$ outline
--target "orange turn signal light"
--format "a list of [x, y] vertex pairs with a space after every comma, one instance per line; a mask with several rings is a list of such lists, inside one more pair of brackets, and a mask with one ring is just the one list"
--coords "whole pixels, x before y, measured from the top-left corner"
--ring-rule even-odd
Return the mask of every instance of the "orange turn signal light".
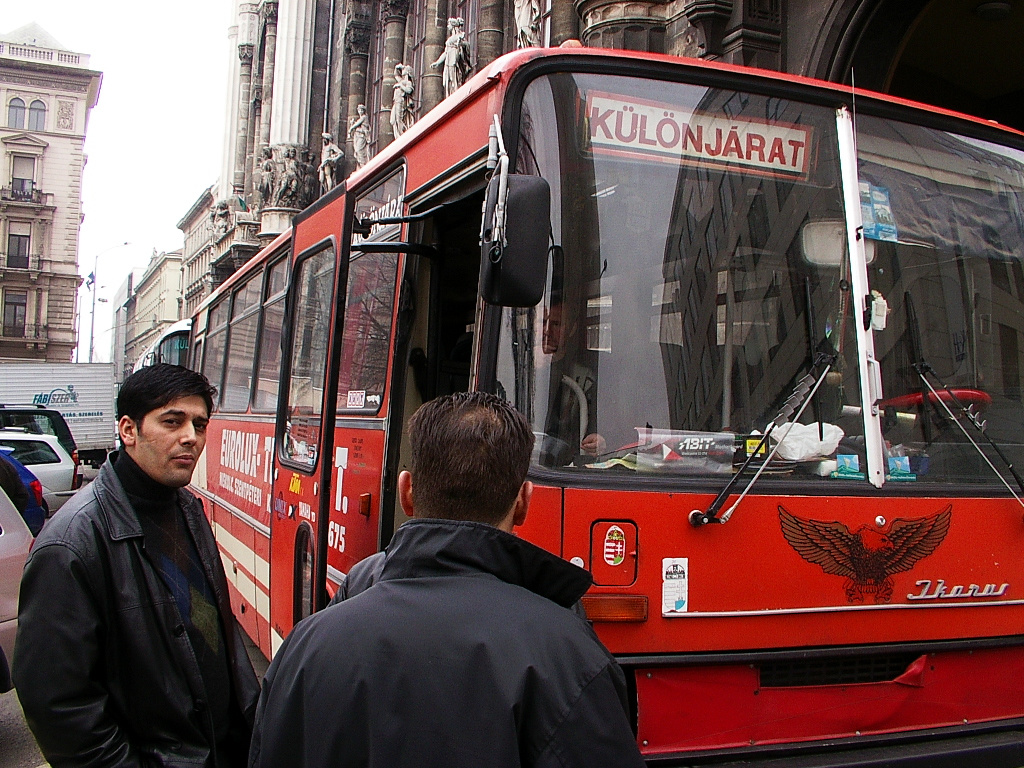
[[589, 620], [595, 622], [642, 622], [648, 619], [648, 597], [643, 595], [632, 595], [602, 594], [600, 595], [584, 595], [581, 600]]

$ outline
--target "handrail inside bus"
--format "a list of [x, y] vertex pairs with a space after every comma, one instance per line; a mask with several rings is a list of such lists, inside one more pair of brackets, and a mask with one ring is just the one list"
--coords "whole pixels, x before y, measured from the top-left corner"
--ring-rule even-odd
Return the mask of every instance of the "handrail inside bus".
[[440, 257], [440, 251], [435, 247], [423, 244], [398, 241], [365, 241], [352, 246], [352, 250], [364, 253], [406, 253], [421, 256], [430, 259], [436, 259]]
[[374, 225], [400, 224], [410, 222], [420, 221], [430, 217], [438, 213], [446, 207], [443, 203], [419, 214], [411, 214], [407, 216], [385, 217], [374, 219], [367, 218], [365, 219], [356, 217], [353, 221], [352, 229], [355, 234], [364, 235], [369, 235]]

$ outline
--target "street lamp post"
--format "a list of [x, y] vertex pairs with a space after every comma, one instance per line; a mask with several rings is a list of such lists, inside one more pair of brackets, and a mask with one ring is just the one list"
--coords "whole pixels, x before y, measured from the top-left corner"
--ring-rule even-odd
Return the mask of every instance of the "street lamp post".
[[90, 322], [89, 345], [89, 352], [88, 363], [94, 362], [95, 317], [97, 299], [97, 294], [99, 286], [97, 273], [98, 269], [98, 261], [99, 257], [115, 249], [129, 245], [128, 241], [118, 244], [97, 253], [94, 257], [94, 268], [90, 277], [92, 281], [92, 302]]
[[92, 363], [94, 356], [94, 340], [95, 318], [96, 305], [97, 301], [103, 303], [107, 303], [108, 299], [101, 298], [97, 299], [96, 296], [96, 286], [94, 286], [92, 307], [92, 311], [90, 333], [89, 358], [89, 362]]

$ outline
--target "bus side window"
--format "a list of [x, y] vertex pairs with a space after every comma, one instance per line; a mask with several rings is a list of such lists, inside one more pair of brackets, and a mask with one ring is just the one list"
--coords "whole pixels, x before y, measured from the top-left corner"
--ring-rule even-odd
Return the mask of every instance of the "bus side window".
[[381, 407], [387, 373], [391, 341], [392, 321], [399, 258], [397, 253], [357, 254], [350, 262], [346, 302], [346, 312], [340, 361], [337, 407], [339, 411], [375, 414]]
[[278, 382], [281, 364], [281, 332], [284, 322], [284, 302], [287, 285], [287, 259], [281, 259], [271, 267], [263, 310], [262, 330], [260, 335], [255, 386], [252, 405], [253, 412], [273, 412], [277, 405], [278, 397]]
[[210, 310], [204, 357], [202, 363], [202, 372], [214, 387], [218, 389], [217, 400], [214, 407], [219, 407], [222, 390], [222, 381], [228, 331], [227, 326], [229, 301], [227, 296]]
[[227, 353], [223, 389], [221, 400], [223, 410], [240, 412], [245, 411], [249, 403], [256, 345], [256, 336], [259, 318], [262, 276], [257, 274], [234, 292], [230, 325], [230, 336]]
[[292, 314], [291, 351], [289, 368], [287, 413], [284, 437], [280, 450], [283, 460], [311, 470], [316, 465], [318, 446], [320, 442], [322, 401], [326, 377], [326, 367], [335, 270], [335, 256], [333, 248], [327, 247], [300, 262], [293, 282], [294, 310]]

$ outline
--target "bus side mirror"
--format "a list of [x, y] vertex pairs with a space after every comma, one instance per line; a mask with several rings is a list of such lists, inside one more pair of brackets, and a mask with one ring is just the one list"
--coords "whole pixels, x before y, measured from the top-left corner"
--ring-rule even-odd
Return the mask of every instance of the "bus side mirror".
[[501, 174], [495, 174], [488, 185], [484, 208], [484, 218], [481, 233], [481, 266], [479, 293], [485, 301], [494, 305], [516, 307], [536, 306], [542, 298], [546, 275], [550, 226], [550, 189], [546, 180], [538, 176], [507, 174], [504, 178], [508, 184], [503, 207], [500, 198]]

